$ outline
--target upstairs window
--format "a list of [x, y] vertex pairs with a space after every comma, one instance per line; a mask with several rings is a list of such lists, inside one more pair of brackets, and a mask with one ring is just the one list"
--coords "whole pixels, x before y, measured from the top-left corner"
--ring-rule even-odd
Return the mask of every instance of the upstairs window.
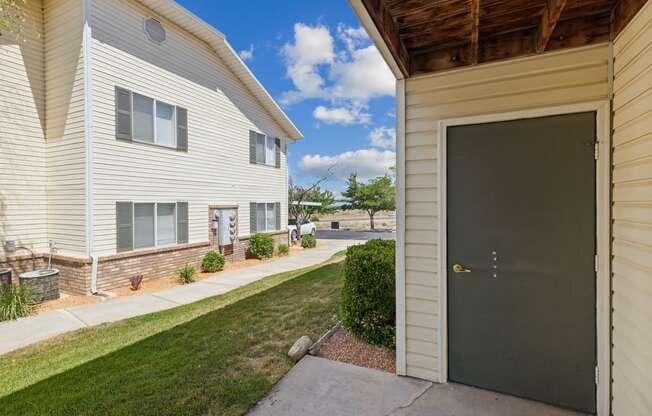
[[280, 145], [281, 147], [280, 139], [268, 136], [250, 130], [250, 163], [272, 166], [280, 169]]
[[187, 110], [181, 107], [172, 105], [116, 86], [115, 92], [116, 118], [116, 138], [120, 139], [146, 143], [172, 148], [183, 151], [187, 151]]

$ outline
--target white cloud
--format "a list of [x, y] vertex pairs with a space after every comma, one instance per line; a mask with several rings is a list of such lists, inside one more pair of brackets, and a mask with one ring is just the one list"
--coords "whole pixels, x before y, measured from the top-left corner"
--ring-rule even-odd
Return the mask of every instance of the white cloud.
[[319, 71], [319, 65], [332, 64], [335, 58], [333, 39], [328, 28], [321, 26], [312, 27], [298, 22], [294, 27], [294, 44], [287, 43], [283, 46], [282, 53], [287, 65], [287, 73], [295, 86], [295, 90], [284, 93], [281, 102], [285, 104], [290, 104], [308, 98], [324, 97], [324, 81]]
[[253, 59], [254, 53], [254, 46], [252, 43], [249, 48], [249, 49], [242, 50], [239, 54], [240, 58], [244, 61], [245, 61]]
[[355, 49], [362, 44], [369, 43], [370, 39], [363, 27], [356, 28], [358, 29], [343, 24], [339, 24], [337, 28], [337, 32], [338, 36], [345, 44], [348, 50], [351, 51]]
[[302, 158], [298, 165], [301, 174], [312, 177], [322, 177], [328, 174], [329, 169], [333, 168], [335, 178], [343, 180], [353, 173], [357, 173], [359, 178], [366, 181], [371, 178], [391, 173], [390, 168], [394, 167], [396, 156], [395, 152], [387, 150], [382, 151], [374, 149], [361, 149], [354, 151], [350, 151], [333, 156], [313, 155], [307, 155]]
[[354, 108], [338, 107], [328, 108], [324, 106], [317, 106], [313, 112], [313, 116], [317, 119], [327, 124], [339, 124], [343, 125], [358, 124], [368, 124], [371, 118], [370, 114], [365, 112], [359, 108]]
[[[294, 89], [283, 94], [280, 102], [286, 106], [307, 99], [319, 99], [327, 101], [333, 109], [346, 109], [350, 112], [366, 115], [369, 101], [382, 96], [395, 96], [395, 78], [362, 27], [355, 28], [340, 24], [337, 28], [335, 39], [332, 35], [330, 29], [322, 25], [312, 26], [297, 22], [294, 27], [294, 42], [284, 44], [282, 52], [287, 68], [287, 74], [294, 84]], [[319, 105], [313, 115], [324, 114], [325, 105]]]
[[371, 45], [365, 48], [357, 49], [351, 52], [349, 60], [336, 62], [331, 68], [330, 78], [334, 81], [331, 91], [331, 97], [335, 99], [346, 100], [361, 106], [365, 105], [372, 99], [384, 96], [395, 96], [395, 79], [375, 46]]
[[396, 132], [394, 128], [390, 128], [385, 126], [381, 126], [376, 128], [371, 131], [368, 137], [370, 142], [372, 146], [383, 148], [395, 148], [396, 144]]

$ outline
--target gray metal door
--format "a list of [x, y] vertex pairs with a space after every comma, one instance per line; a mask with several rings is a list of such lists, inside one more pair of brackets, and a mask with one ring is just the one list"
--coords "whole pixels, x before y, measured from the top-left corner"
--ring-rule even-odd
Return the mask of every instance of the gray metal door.
[[595, 263], [596, 244], [595, 163], [593, 142], [595, 137], [595, 112], [453, 127], [447, 129], [447, 192], [448, 342], [449, 380], [591, 413], [596, 412], [596, 308]]

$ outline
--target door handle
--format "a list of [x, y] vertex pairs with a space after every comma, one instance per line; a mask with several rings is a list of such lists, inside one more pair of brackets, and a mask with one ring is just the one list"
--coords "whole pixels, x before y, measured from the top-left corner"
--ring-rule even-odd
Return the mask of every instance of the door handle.
[[457, 263], [452, 266], [453, 273], [470, 273], [472, 270], [458, 263]]

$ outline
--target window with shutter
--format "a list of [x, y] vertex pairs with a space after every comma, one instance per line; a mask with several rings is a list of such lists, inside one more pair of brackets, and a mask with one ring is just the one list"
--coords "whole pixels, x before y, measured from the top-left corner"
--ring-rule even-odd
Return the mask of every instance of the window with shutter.
[[281, 206], [280, 202], [276, 202], [275, 205], [275, 230], [280, 230], [285, 228], [281, 226]]
[[153, 144], [182, 151], [188, 151], [188, 118], [187, 109], [173, 105], [115, 86], [115, 112], [116, 138]]
[[280, 156], [281, 148], [280, 150], [281, 143], [280, 139], [271, 137], [254, 131], [250, 131], [249, 141], [250, 139], [250, 163], [255, 164], [262, 164], [271, 166], [280, 167]]

